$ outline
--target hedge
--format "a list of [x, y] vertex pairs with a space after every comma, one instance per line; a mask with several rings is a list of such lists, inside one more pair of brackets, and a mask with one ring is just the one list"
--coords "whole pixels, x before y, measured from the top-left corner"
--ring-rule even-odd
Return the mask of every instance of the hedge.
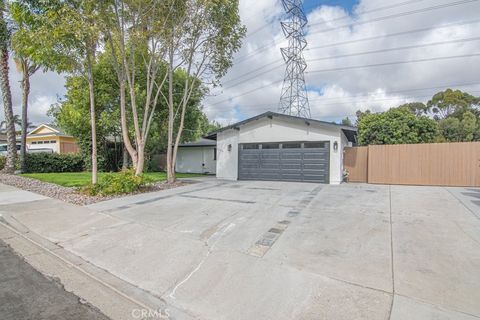
[[84, 171], [85, 165], [84, 160], [82, 156], [78, 154], [67, 154], [45, 153], [32, 153], [27, 155], [26, 170], [27, 173], [43, 173], [66, 172], [79, 172]]

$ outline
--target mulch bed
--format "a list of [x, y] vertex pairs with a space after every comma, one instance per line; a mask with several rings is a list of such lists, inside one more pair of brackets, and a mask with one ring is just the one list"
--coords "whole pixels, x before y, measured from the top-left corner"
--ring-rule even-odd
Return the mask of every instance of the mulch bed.
[[[75, 188], [64, 187], [59, 185], [17, 175], [11, 175], [0, 173], [0, 183], [18, 188], [24, 190], [40, 194], [47, 197], [54, 198], [70, 203], [78, 205], [87, 205], [102, 201], [108, 200], [121, 197], [126, 195], [108, 196], [89, 196], [81, 193]], [[174, 188], [188, 184], [188, 182], [182, 181], [178, 181], [172, 184], [168, 184], [165, 182], [159, 182], [153, 183], [133, 194], [137, 194], [165, 190]]]

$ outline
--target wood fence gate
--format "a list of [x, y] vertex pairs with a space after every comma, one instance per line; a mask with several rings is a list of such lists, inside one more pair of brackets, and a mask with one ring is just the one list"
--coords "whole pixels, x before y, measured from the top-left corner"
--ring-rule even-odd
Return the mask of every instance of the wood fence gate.
[[460, 143], [416, 144], [408, 145], [374, 145], [366, 147], [354, 147], [345, 149], [344, 162], [344, 167], [349, 173], [349, 182], [365, 182], [375, 184], [426, 185], [437, 186], [449, 186], [480, 187], [480, 142]]

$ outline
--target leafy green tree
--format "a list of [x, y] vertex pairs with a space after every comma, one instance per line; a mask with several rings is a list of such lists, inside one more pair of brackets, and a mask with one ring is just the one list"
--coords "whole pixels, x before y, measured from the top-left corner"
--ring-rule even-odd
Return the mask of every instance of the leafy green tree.
[[477, 119], [473, 113], [469, 111], [467, 111], [463, 114], [463, 118], [461, 122], [462, 128], [462, 141], [469, 142], [474, 140], [477, 129]]
[[353, 126], [353, 124], [351, 120], [350, 121], [349, 117], [345, 117], [347, 118], [342, 119], [341, 124], [345, 126]]
[[[16, 31], [12, 37], [12, 46], [14, 53], [14, 58], [17, 70], [22, 74], [21, 86], [22, 90], [22, 97], [21, 128], [21, 142], [20, 157], [21, 171], [26, 172], [26, 140], [28, 128], [28, 106], [30, 91], [30, 78], [40, 69], [40, 65], [36, 64], [28, 55], [33, 46], [29, 40], [31, 31], [30, 24], [26, 22], [27, 17], [23, 16], [20, 4], [18, 3], [14, 3], [10, 5], [10, 15]], [[21, 39], [27, 35], [27, 39]]]
[[435, 119], [438, 120], [444, 119], [450, 116], [455, 116], [461, 119], [461, 117], [465, 111], [474, 109], [474, 107], [480, 105], [480, 97], [476, 97], [469, 94], [465, 92], [458, 90], [447, 89], [434, 95], [430, 101], [428, 101], [427, 106], [428, 110], [433, 114]]
[[[170, 0], [165, 2], [173, 9], [167, 20], [165, 31], [163, 35], [167, 48], [168, 95], [167, 101], [169, 113], [168, 118], [167, 176], [167, 180], [170, 184], [175, 181], [175, 167], [179, 143], [182, 136], [188, 103], [197, 87], [205, 87], [218, 84], [218, 80], [223, 76], [232, 65], [234, 53], [240, 49], [241, 39], [245, 36], [246, 30], [241, 23], [238, 8], [238, 0], [221, 0], [215, 1], [193, 0], [186, 0], [180, 1]], [[186, 74], [185, 83], [181, 92], [181, 100], [178, 104], [174, 100], [173, 73], [178, 68], [183, 69]], [[174, 134], [174, 124], [177, 114], [181, 120], [178, 129]]]
[[11, 31], [8, 26], [5, 15], [6, 5], [7, 5], [5, 0], [1, 0], [0, 5], [0, 87], [2, 94], [6, 124], [7, 142], [7, 155], [5, 165], [3, 171], [6, 173], [13, 174], [15, 170], [15, 164], [17, 156], [16, 140], [16, 136], [14, 120], [9, 73], [9, 55]]
[[439, 128], [439, 142], [457, 142], [461, 141], [462, 129], [461, 121], [454, 117], [449, 117], [438, 122]]
[[414, 102], [412, 103], [407, 103], [399, 106], [399, 108], [405, 108], [417, 116], [426, 115], [428, 112], [428, 108], [424, 103], [420, 102]]
[[367, 114], [361, 117], [358, 124], [359, 136], [359, 142], [361, 145], [380, 144], [404, 144], [425, 143], [434, 142], [437, 135], [438, 126], [435, 121], [425, 116], [416, 116], [409, 110], [405, 108], [393, 108], [383, 113]]
[[47, 1], [17, 0], [11, 7], [18, 24], [24, 26], [17, 31], [17, 47], [22, 49], [22, 57], [28, 57], [33, 63], [42, 65], [49, 69], [57, 71], [83, 75], [89, 83], [90, 119], [92, 146], [92, 184], [97, 183], [97, 154], [93, 68], [99, 44], [100, 35], [99, 30], [99, 8], [100, 2], [93, 0], [51, 0]]

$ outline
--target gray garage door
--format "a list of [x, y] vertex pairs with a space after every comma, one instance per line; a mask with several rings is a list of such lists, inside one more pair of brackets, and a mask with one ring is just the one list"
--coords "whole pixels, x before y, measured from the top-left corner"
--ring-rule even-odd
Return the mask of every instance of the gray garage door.
[[323, 183], [329, 183], [329, 142], [286, 142], [282, 143], [241, 144], [239, 144], [239, 180], [268, 180], [291, 181], [301, 181]]

